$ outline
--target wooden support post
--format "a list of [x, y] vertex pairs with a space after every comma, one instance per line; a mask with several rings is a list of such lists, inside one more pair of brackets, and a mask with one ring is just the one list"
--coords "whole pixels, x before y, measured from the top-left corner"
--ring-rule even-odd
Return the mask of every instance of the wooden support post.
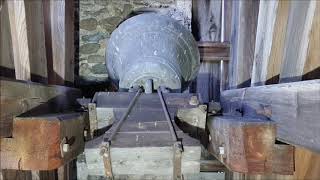
[[262, 118], [266, 120], [269, 119], [277, 123], [277, 138], [282, 141], [291, 144], [304, 147], [312, 150], [316, 152], [320, 152], [320, 134], [318, 121], [320, 116], [320, 80], [312, 80], [308, 81], [289, 83], [254, 87], [224, 91], [221, 100], [224, 115], [225, 114], [241, 114], [246, 117], [255, 117]]

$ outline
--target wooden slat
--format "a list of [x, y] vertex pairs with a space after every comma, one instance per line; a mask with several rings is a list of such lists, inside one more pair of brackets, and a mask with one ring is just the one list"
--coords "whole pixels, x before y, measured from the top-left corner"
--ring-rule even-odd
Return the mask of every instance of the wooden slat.
[[14, 61], [12, 45], [11, 34], [9, 17], [8, 6], [8, 1], [3, 1], [2, 4], [2, 8], [0, 12], [0, 27], [1, 25], [0, 38], [0, 76], [2, 76], [15, 79], [15, 72]]
[[[13, 133], [12, 138], [1, 138], [1, 145], [0, 155], [1, 165], [1, 169], [30, 170], [53, 170], [67, 163], [78, 156], [84, 150], [84, 142], [83, 135], [84, 123], [83, 116], [79, 113], [71, 113], [67, 114], [55, 114], [27, 117], [15, 117], [13, 125]], [[63, 151], [63, 144], [68, 144], [69, 147], [67, 151]]]
[[310, 40], [309, 36], [312, 28], [312, 23], [315, 12], [317, 1], [292, 1], [291, 3], [288, 21], [284, 51], [283, 62], [281, 67], [280, 80], [281, 83], [286, 82], [298, 81], [302, 79], [303, 72], [305, 61], [306, 63], [308, 46]]
[[302, 146], [317, 152], [320, 152], [320, 132], [319, 130], [320, 126], [319, 122], [320, 112], [320, 80], [309, 80], [311, 81], [306, 81], [291, 83], [253, 87], [233, 90], [228, 90], [223, 92], [221, 101], [223, 110], [224, 113], [241, 114], [245, 116], [264, 118], [274, 120], [277, 124], [277, 138], [287, 143], [295, 145]]
[[320, 46], [320, 3], [318, 0], [316, 7], [315, 13], [313, 19], [311, 31], [309, 35], [309, 43], [306, 61], [304, 65], [303, 76], [302, 78], [305, 80], [311, 79], [320, 78], [320, 50], [319, 52]]
[[229, 87], [232, 88], [246, 87], [250, 86], [252, 69], [254, 57], [255, 45], [256, 34], [258, 14], [259, 10], [259, 1], [251, 0], [246, 1], [233, 1], [232, 19], [231, 50], [231, 63], [229, 63]]
[[72, 85], [74, 80], [74, 25], [73, 21], [74, 21], [73, 1], [62, 0], [58, 1], [44, 1], [45, 32], [46, 45], [48, 69], [48, 78], [49, 84], [68, 85]]
[[81, 97], [81, 93], [79, 89], [65, 87], [61, 86], [47, 86], [40, 84], [28, 82], [8, 80], [6, 79], [0, 79], [0, 92], [1, 90], [0, 99], [0, 110], [1, 114], [0, 119], [0, 137], [10, 137], [12, 134], [12, 122], [14, 117], [23, 113], [34, 114], [42, 114], [52, 112], [63, 112], [71, 109], [76, 106], [76, 98]]
[[16, 79], [23, 80], [29, 80], [31, 79], [30, 70], [30, 62], [28, 41], [27, 32], [26, 18], [25, 5], [24, 1], [18, 0], [9, 0], [11, 1], [7, 1], [8, 5], [8, 10], [9, 14], [10, 24], [13, 52]]
[[272, 46], [272, 42], [273, 34], [275, 27], [276, 16], [277, 16], [278, 1], [260, 0], [259, 13], [256, 38], [255, 47], [254, 59], [252, 73], [251, 86], [264, 85], [267, 79], [267, 75], [268, 65], [270, 54]]
[[31, 80], [35, 82], [47, 83], [47, 63], [45, 45], [44, 23], [43, 8], [43, 1], [29, 0], [25, 0], [25, 7], [26, 17], [27, 29], [29, 53], [30, 62]]
[[268, 67], [266, 78], [267, 79], [266, 84], [276, 84], [279, 82], [279, 78], [281, 69], [281, 65], [283, 60], [284, 49], [286, 33], [287, 23], [289, 15], [289, 13], [290, 5], [291, 1], [279, 1], [278, 4], [276, 21], [275, 21], [273, 33], [272, 46], [268, 63]]

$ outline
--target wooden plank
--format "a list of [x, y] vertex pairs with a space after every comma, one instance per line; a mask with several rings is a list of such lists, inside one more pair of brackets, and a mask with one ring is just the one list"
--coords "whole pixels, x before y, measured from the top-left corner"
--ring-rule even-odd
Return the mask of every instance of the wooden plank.
[[245, 173], [268, 173], [272, 172], [272, 157], [276, 133], [276, 127], [274, 122], [251, 118], [245, 118], [233, 116], [224, 116], [218, 117], [219, 116], [208, 119], [207, 125], [210, 132], [210, 146], [212, 154], [229, 169], [233, 171]]
[[[220, 32], [221, 27], [220, 23], [221, 11], [221, 1], [213, 1], [199, 0], [197, 1], [193, 1], [192, 11], [193, 15], [193, 30], [196, 40], [201, 41], [215, 41], [220, 42]], [[200, 93], [202, 96], [203, 102], [208, 102], [212, 100], [218, 101], [220, 96], [219, 91], [219, 79], [220, 65], [215, 63], [202, 62], [200, 66], [200, 70], [195, 83], [194, 92]], [[210, 58], [208, 60], [212, 61], [215, 59]]]
[[268, 64], [272, 46], [272, 42], [273, 34], [275, 28], [276, 14], [277, 16], [278, 1], [260, 0], [259, 12], [257, 29], [255, 46], [254, 59], [252, 73], [251, 86], [264, 85], [267, 80], [267, 76]]
[[263, 86], [224, 91], [222, 95], [221, 101], [224, 114], [242, 114], [243, 116], [256, 117], [274, 120], [277, 124], [277, 138], [287, 143], [307, 148], [320, 153], [320, 135], [318, 119], [320, 115], [320, 80], [309, 80], [311, 81], [306, 81]]
[[233, 1], [232, 10], [232, 17], [231, 50], [231, 63], [229, 63], [229, 84], [230, 89], [242, 87], [246, 87], [250, 86], [252, 69], [254, 57], [255, 45], [256, 33], [258, 16], [259, 8], [259, 1], [251, 0], [246, 1]]
[[9, 0], [11, 1], [7, 1], [8, 5], [8, 10], [9, 14], [10, 24], [12, 43], [13, 55], [14, 59], [15, 71], [16, 79], [23, 80], [29, 80], [31, 79], [30, 70], [29, 48], [28, 44], [27, 31], [26, 18], [25, 5], [24, 1], [18, 0]]
[[84, 142], [83, 135], [84, 123], [83, 116], [79, 113], [70, 113], [66, 114], [55, 114], [27, 117], [15, 117], [13, 125], [13, 131], [12, 138], [1, 138], [1, 145], [0, 156], [1, 164], [1, 169], [32, 170], [53, 170], [67, 163], [78, 156], [84, 150]]
[[278, 4], [276, 19], [273, 32], [272, 44], [269, 61], [268, 62], [267, 79], [266, 84], [276, 84], [279, 82], [279, 78], [281, 69], [281, 65], [283, 60], [283, 56], [285, 43], [286, 31], [289, 14], [290, 5], [291, 1], [279, 1]]
[[283, 61], [281, 68], [280, 79], [280, 83], [287, 82], [298, 81], [302, 79], [303, 72], [305, 61], [306, 63], [308, 46], [310, 40], [309, 39], [312, 26], [312, 23], [315, 12], [316, 6], [317, 1], [292, 1], [291, 3], [288, 21], [286, 36]]
[[230, 44], [228, 43], [209, 42], [198, 42], [198, 46], [200, 54], [200, 60], [203, 62], [220, 63], [221, 60], [229, 61]]
[[14, 117], [23, 113], [34, 114], [41, 114], [57, 112], [64, 112], [73, 109], [76, 105], [76, 98], [81, 97], [81, 93], [79, 89], [65, 87], [61, 86], [48, 86], [30, 82], [16, 81], [0, 78], [0, 92], [1, 90], [0, 99], [0, 110], [1, 114], [0, 119], [0, 137], [10, 137], [12, 134], [12, 122]]
[[14, 61], [12, 44], [11, 35], [10, 23], [9, 18], [8, 5], [8, 1], [1, 1], [2, 5], [0, 13], [0, 27], [1, 25], [0, 38], [0, 76], [11, 78], [15, 79], [15, 72]]
[[[173, 170], [172, 157], [172, 143], [170, 144], [160, 146], [162, 147], [157, 146], [141, 147], [143, 146], [131, 147], [118, 147], [112, 143], [111, 150], [112, 167], [114, 175], [137, 175], [141, 174], [150, 175], [171, 175]], [[102, 158], [99, 154], [100, 150], [100, 145], [103, 139], [102, 137], [89, 142], [86, 145], [85, 151], [86, 157], [86, 161], [89, 175], [95, 175], [104, 176], [104, 171]], [[184, 151], [182, 157], [182, 172], [186, 174], [200, 173], [200, 147], [198, 143], [187, 143], [185, 138], [189, 138], [186, 136], [183, 141], [186, 141], [186, 144], [184, 146]], [[134, 140], [137, 137], [134, 135]], [[142, 138], [140, 141], [143, 142]], [[168, 137], [170, 140], [170, 135]]]
[[320, 2], [315, 2], [317, 3], [315, 13], [313, 19], [311, 31], [309, 35], [309, 43], [306, 61], [304, 65], [303, 75], [302, 79], [304, 80], [315, 79], [320, 78], [320, 50], [319, 52], [320, 46], [320, 42], [319, 44], [320, 38]]
[[47, 63], [45, 45], [44, 23], [43, 8], [43, 1], [38, 1], [32, 0], [30, 1], [26, 0], [25, 3], [25, 7], [26, 19], [27, 29], [29, 53], [30, 62], [31, 80], [35, 82], [47, 83]]
[[44, 4], [45, 29], [46, 49], [47, 49], [48, 77], [49, 84], [68, 85], [72, 85], [74, 80], [74, 35], [73, 37], [74, 29], [74, 18], [73, 1], [62, 0], [58, 1], [45, 1]]

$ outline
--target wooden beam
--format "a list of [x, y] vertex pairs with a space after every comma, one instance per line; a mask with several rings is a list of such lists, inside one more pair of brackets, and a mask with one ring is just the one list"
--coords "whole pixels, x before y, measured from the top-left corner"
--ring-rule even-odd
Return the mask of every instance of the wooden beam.
[[61, 86], [48, 86], [36, 83], [11, 80], [0, 78], [0, 92], [1, 90], [0, 99], [0, 110], [1, 114], [0, 119], [0, 137], [8, 137], [12, 136], [12, 126], [13, 118], [23, 113], [34, 114], [41, 114], [59, 112], [64, 112], [73, 109], [76, 105], [76, 98], [81, 97], [81, 93], [79, 89], [65, 87]]
[[83, 116], [79, 113], [69, 113], [67, 114], [52, 114], [29, 117], [15, 117], [13, 125], [13, 131], [12, 138], [2, 138], [1, 141], [0, 157], [1, 163], [1, 169], [30, 170], [51, 170], [56, 169], [74, 159], [83, 151], [84, 147], [83, 131], [84, 127], [84, 123]]
[[320, 115], [320, 80], [311, 80], [309, 81], [305, 81], [290, 83], [263, 86], [231, 90], [224, 91], [222, 94], [221, 101], [224, 114], [241, 114], [246, 117], [257, 117], [265, 119], [269, 119], [277, 123], [277, 138], [284, 142], [298, 146], [302, 146], [317, 152], [320, 152], [320, 132], [319, 130], [320, 126], [318, 122]]
[[219, 116], [209, 118], [207, 123], [210, 134], [210, 142], [209, 149], [213, 155], [229, 169], [229, 170], [237, 172], [255, 174], [267, 174], [271, 173], [286, 174], [293, 174], [294, 170], [294, 150], [292, 146], [275, 144], [276, 128], [275, 122], [252, 118], [246, 118], [234, 116]]
[[228, 43], [210, 42], [198, 42], [198, 46], [200, 54], [200, 60], [203, 62], [216, 63], [220, 63], [221, 60], [229, 61], [230, 44]]
[[231, 89], [235, 88], [246, 87], [250, 86], [251, 80], [251, 75], [254, 57], [255, 46], [257, 23], [258, 19], [259, 5], [259, 1], [251, 0], [246, 1], [233, 1], [232, 8], [231, 48], [231, 63], [229, 63], [229, 86]]
[[10, 24], [12, 43], [13, 55], [15, 70], [16, 79], [23, 80], [31, 80], [30, 69], [30, 61], [28, 41], [27, 32], [26, 17], [25, 6], [25, 2], [21, 0], [12, 0], [5, 2], [8, 4], [8, 8]]
[[281, 65], [280, 81], [281, 83], [286, 82], [298, 81], [302, 79], [303, 72], [305, 63], [307, 58], [307, 54], [310, 37], [310, 31], [311, 33], [313, 19], [315, 12], [317, 1], [292, 1], [291, 3], [288, 21], [286, 36], [284, 53], [282, 67]]

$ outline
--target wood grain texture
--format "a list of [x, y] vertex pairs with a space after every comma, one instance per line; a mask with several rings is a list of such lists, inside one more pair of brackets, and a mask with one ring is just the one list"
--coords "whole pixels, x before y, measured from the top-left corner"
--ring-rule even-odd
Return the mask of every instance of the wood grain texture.
[[18, 0], [9, 0], [11, 1], [7, 1], [8, 5], [8, 9], [10, 22], [11, 35], [12, 41], [13, 53], [15, 69], [16, 79], [23, 80], [31, 80], [30, 69], [30, 61], [28, 41], [27, 32], [26, 18], [25, 5], [24, 1]]
[[255, 47], [254, 59], [252, 73], [251, 86], [264, 85], [267, 80], [267, 76], [268, 64], [271, 50], [272, 46], [272, 41], [277, 12], [278, 5], [278, 1], [260, 0], [259, 13], [256, 38]]
[[[13, 125], [13, 133], [12, 138], [2, 138], [1, 141], [0, 157], [1, 163], [1, 169], [30, 170], [53, 170], [67, 163], [78, 156], [77, 155], [83, 152], [84, 147], [83, 132], [83, 116], [79, 113], [71, 113], [67, 114], [54, 114], [29, 117], [15, 117]], [[64, 139], [66, 139], [65, 143], [69, 145], [68, 151], [63, 151], [62, 148]]]
[[292, 1], [279, 1], [278, 4], [276, 19], [274, 26], [271, 50], [267, 68], [268, 68], [266, 77], [267, 81], [266, 84], [277, 84], [279, 81], [279, 77], [281, 69], [281, 65], [283, 60], [283, 54], [285, 42], [287, 23], [289, 15], [290, 3]]
[[74, 29], [74, 20], [73, 1], [68, 1], [62, 0], [60, 1], [48, 1], [44, 2], [44, 15], [46, 23], [45, 35], [46, 43], [48, 67], [48, 78], [49, 84], [67, 85], [73, 84], [74, 78], [74, 35], [73, 37]]
[[1, 69], [0, 72], [0, 76], [3, 76], [11, 78], [15, 78], [15, 72], [14, 61], [12, 45], [11, 34], [10, 24], [9, 17], [8, 5], [7, 1], [3, 1], [2, 3], [2, 7], [0, 13], [0, 28], [1, 26], [0, 35], [0, 65]]
[[319, 52], [320, 46], [320, 3], [319, 1], [315, 2], [317, 3], [314, 16], [313, 19], [311, 30], [309, 37], [309, 44], [308, 49], [306, 63], [305, 61], [303, 72], [303, 80], [310, 79], [320, 78], [320, 50]]
[[306, 61], [307, 57], [307, 52], [310, 39], [310, 33], [311, 31], [313, 18], [315, 13], [316, 5], [317, 1], [292, 1], [290, 5], [290, 9], [287, 28], [286, 35], [285, 45], [283, 58], [283, 62], [281, 67], [280, 80], [281, 83], [286, 82], [298, 81], [302, 79], [304, 65]]
[[[221, 16], [221, 0], [216, 1], [198, 0], [193, 2], [193, 30], [195, 38], [200, 41], [220, 41], [221, 33], [221, 24], [220, 20]], [[220, 96], [219, 92], [219, 88], [220, 84], [219, 81], [220, 77], [219, 73], [220, 69], [220, 64], [213, 64], [205, 62], [201, 62], [199, 73], [196, 80], [195, 91], [196, 92], [201, 94], [204, 102], [208, 102], [212, 100], [218, 101]]]
[[285, 146], [275, 145], [276, 127], [275, 122], [252, 118], [245, 118], [233, 116], [217, 116], [209, 118], [207, 125], [211, 136], [210, 145], [209, 149], [218, 160], [224, 164], [231, 170], [237, 172], [256, 174], [266, 174], [270, 173], [289, 174], [293, 174], [294, 169], [293, 162], [293, 146]]
[[320, 152], [320, 132], [319, 130], [320, 126], [319, 121], [320, 111], [319, 113], [320, 105], [320, 80], [312, 80], [308, 81], [304, 81], [292, 83], [288, 83], [273, 85], [262, 86], [224, 91], [221, 100], [223, 111], [226, 114], [240, 114], [244, 116], [264, 118], [265, 119], [269, 119], [277, 123], [277, 138], [287, 143], [297, 146], [302, 146], [316, 152]]
[[259, 1], [251, 0], [246, 1], [233, 1], [232, 10], [232, 21], [231, 44], [231, 63], [229, 63], [229, 87], [232, 89], [242, 87], [246, 87], [250, 86], [252, 69], [254, 57], [255, 46], [256, 32], [258, 16], [259, 8]]
[[26, 0], [25, 3], [26, 20], [27, 26], [27, 30], [29, 50], [30, 61], [31, 81], [36, 82], [47, 83], [47, 65], [45, 45], [44, 23], [43, 8], [43, 2], [34, 0]]
[[81, 97], [81, 93], [79, 89], [65, 87], [61, 86], [47, 86], [40, 84], [28, 82], [8, 80], [6, 79], [0, 79], [0, 92], [1, 90], [0, 99], [0, 110], [1, 114], [0, 119], [0, 137], [10, 137], [12, 134], [12, 122], [14, 117], [23, 113], [34, 114], [42, 114], [52, 112], [64, 112], [70, 110], [76, 106], [76, 98]]

